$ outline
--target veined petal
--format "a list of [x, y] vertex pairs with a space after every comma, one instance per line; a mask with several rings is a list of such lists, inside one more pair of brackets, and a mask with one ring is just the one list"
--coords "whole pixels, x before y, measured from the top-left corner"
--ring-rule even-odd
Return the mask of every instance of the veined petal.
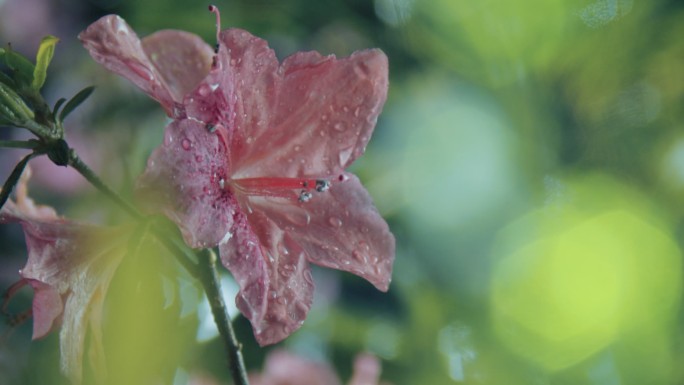
[[240, 287], [236, 302], [239, 309], [251, 322], [257, 342], [263, 346], [281, 341], [301, 326], [310, 308], [313, 298], [313, 281], [310, 270], [302, 249], [281, 229], [259, 211], [249, 213], [236, 218], [236, 224], [233, 236], [229, 241], [220, 247], [221, 259], [225, 267], [230, 270]]
[[214, 54], [212, 48], [197, 35], [183, 31], [175, 30], [164, 30], [157, 32], [142, 39], [142, 47], [150, 60], [161, 76], [174, 100], [182, 101], [185, 95], [194, 90], [209, 72]]
[[[168, 114], [172, 117], [175, 103], [181, 99], [174, 99], [173, 93], [160, 72], [148, 57], [138, 36], [122, 18], [116, 15], [108, 15], [101, 18], [79, 34], [79, 38], [94, 59], [108, 69], [128, 79], [161, 104]], [[154, 43], [150, 43], [150, 52], [159, 52], [153, 47]], [[172, 78], [166, 69], [167, 77]], [[177, 90], [183, 87], [172, 87]], [[185, 41], [181, 39], [181, 44]]]
[[149, 158], [146, 170], [139, 178], [137, 184], [137, 192], [145, 204], [146, 211], [161, 212], [178, 225], [187, 244], [193, 247], [213, 247], [229, 237], [234, 215], [238, 208], [233, 196], [225, 187], [228, 183], [226, 166], [227, 150], [218, 134], [207, 131], [203, 124], [194, 120], [187, 119], [173, 121], [166, 129], [164, 141]]
[[307, 202], [267, 197], [248, 197], [250, 206], [255, 211], [262, 212], [303, 249], [309, 261], [318, 265], [350, 272], [366, 279], [380, 290], [387, 291], [390, 282], [395, 250], [395, 240], [387, 224], [374, 207], [371, 197], [354, 175], [346, 173], [341, 175], [344, 181], [333, 181], [328, 191], [316, 194]]
[[266, 42], [242, 30], [232, 29], [221, 32], [221, 44], [228, 49], [229, 57], [223, 60], [227, 71], [234, 73], [236, 98], [234, 130], [231, 143], [231, 162], [236, 178], [272, 176], [286, 177], [327, 176], [339, 173], [363, 153], [387, 96], [388, 74], [387, 57], [379, 50], [358, 51], [348, 58], [337, 59], [333, 56], [323, 56], [315, 52], [298, 53], [288, 58], [280, 65]]

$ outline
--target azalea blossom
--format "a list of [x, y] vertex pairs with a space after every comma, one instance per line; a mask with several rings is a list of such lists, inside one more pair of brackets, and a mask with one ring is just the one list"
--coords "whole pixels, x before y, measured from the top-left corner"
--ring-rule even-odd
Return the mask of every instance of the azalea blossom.
[[16, 187], [16, 203], [9, 199], [0, 212], [0, 223], [18, 222], [23, 226], [28, 252], [28, 261], [20, 273], [21, 279], [8, 290], [7, 302], [22, 286], [29, 285], [35, 290], [31, 311], [33, 318], [33, 339], [41, 338], [60, 326], [61, 367], [64, 373], [76, 383], [81, 381], [83, 356], [87, 332], [90, 332], [90, 358], [97, 373], [104, 373], [104, 356], [102, 342], [101, 322], [103, 303], [109, 284], [125, 252], [125, 248], [113, 241], [119, 238], [123, 230], [76, 223], [62, 218], [50, 207], [37, 205], [28, 197], [26, 184], [30, 174], [27, 167]]
[[141, 40], [120, 16], [107, 15], [94, 23], [78, 36], [96, 61], [133, 82], [161, 104], [173, 121], [166, 128], [163, 144], [151, 154], [145, 171], [138, 181], [138, 192], [149, 212], [161, 212], [177, 224], [187, 244], [194, 248], [219, 247], [221, 259], [241, 287], [236, 300], [238, 308], [251, 322], [258, 342], [263, 345], [278, 342], [300, 327], [311, 306], [314, 285], [309, 263], [355, 273], [385, 292], [389, 288], [396, 241], [357, 177], [344, 170], [364, 152], [387, 94], [387, 58], [379, 49], [363, 50], [341, 59], [312, 52], [298, 52], [280, 63], [265, 41], [237, 28], [219, 32], [216, 51], [192, 33], [173, 30], [159, 31]]

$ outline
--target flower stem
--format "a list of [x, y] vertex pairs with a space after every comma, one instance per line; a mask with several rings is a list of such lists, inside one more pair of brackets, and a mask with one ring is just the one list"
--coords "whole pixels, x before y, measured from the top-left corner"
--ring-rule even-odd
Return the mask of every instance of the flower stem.
[[106, 185], [77, 155], [73, 149], [69, 149], [69, 160], [68, 164], [79, 172], [86, 180], [121, 207], [133, 217], [138, 220], [143, 219], [143, 215], [135, 207], [125, 200], [117, 193]]
[[35, 141], [16, 141], [10, 140], [8, 141], [0, 140], [0, 147], [7, 148], [14, 148], [33, 149], [37, 148], [39, 145], [39, 143]]
[[219, 275], [216, 269], [216, 256], [212, 249], [206, 249], [201, 252], [199, 267], [201, 274], [201, 282], [207, 295], [219, 332], [223, 339], [228, 354], [229, 360], [228, 364], [231, 370], [234, 384], [239, 385], [248, 385], [248, 381], [241, 351], [241, 346], [236, 338], [228, 312], [221, 292]]

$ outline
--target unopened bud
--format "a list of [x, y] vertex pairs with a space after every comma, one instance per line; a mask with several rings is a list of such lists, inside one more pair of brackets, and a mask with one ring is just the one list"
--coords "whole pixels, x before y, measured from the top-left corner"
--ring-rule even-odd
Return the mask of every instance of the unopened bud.
[[0, 116], [10, 122], [19, 124], [34, 119], [34, 112], [27, 106], [23, 100], [14, 90], [4, 83], [0, 82]]

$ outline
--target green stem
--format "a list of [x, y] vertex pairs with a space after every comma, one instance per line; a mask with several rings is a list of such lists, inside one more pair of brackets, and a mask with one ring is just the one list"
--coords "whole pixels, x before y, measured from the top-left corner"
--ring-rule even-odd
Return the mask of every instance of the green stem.
[[27, 141], [11, 141], [13, 140], [5, 141], [1, 141], [0, 139], [0, 147], [7, 148], [14, 148], [33, 149], [37, 148], [39, 145], [39, 143], [33, 140]]
[[140, 220], [144, 218], [142, 214], [131, 204], [120, 196], [120, 195], [110, 188], [85, 164], [71, 148], [69, 151], [69, 160], [68, 165], [75, 169], [88, 181], [105, 195], [116, 203], [137, 220]]
[[199, 280], [203, 285], [209, 301], [216, 324], [225, 344], [229, 359], [228, 363], [231, 370], [234, 384], [239, 385], [248, 385], [248, 381], [241, 350], [241, 346], [237, 340], [232, 325], [221, 291], [220, 284], [220, 279], [216, 267], [216, 256], [211, 249], [206, 249], [201, 252], [199, 267], [202, 279]]

